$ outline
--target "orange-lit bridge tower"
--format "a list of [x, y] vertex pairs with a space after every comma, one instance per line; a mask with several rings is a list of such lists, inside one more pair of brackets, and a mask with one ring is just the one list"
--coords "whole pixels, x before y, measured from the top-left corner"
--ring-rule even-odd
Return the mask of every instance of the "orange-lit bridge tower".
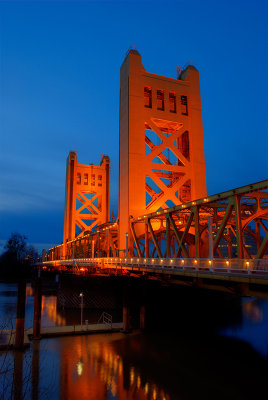
[[119, 250], [124, 250], [126, 246], [126, 234], [130, 236], [129, 218], [139, 216], [206, 196], [206, 183], [201, 106], [199, 79], [198, 70], [191, 64], [181, 72], [177, 79], [169, 78], [149, 73], [143, 68], [141, 56], [137, 50], [131, 49], [127, 55], [121, 67], [120, 82], [120, 144], [119, 167]]
[[63, 238], [63, 243], [72, 240], [76, 237], [82, 236], [86, 231], [90, 231], [98, 225], [104, 224], [110, 220], [110, 160], [108, 156], [103, 156], [101, 162], [100, 166], [78, 164], [76, 152], [71, 151], [67, 159], [66, 183], [65, 198], [64, 231]]

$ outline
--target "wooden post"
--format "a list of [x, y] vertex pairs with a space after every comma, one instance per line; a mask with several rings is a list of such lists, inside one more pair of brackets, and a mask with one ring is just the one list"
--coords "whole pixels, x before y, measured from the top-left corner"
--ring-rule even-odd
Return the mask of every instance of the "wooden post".
[[24, 333], [25, 317], [25, 313], [26, 291], [26, 280], [22, 280], [18, 282], [17, 304], [16, 329], [15, 342], [15, 348], [20, 349], [24, 348]]
[[34, 341], [33, 344], [32, 363], [32, 400], [38, 400], [39, 398], [39, 368], [40, 348], [40, 341]]
[[[41, 335], [40, 336], [41, 326], [41, 312], [42, 292], [42, 283], [41, 278], [42, 277], [38, 276], [35, 283], [34, 300], [34, 311], [33, 332], [33, 339], [40, 339]], [[38, 274], [40, 274], [40, 271], [38, 271]]]
[[15, 400], [19, 400], [23, 399], [23, 364], [24, 352], [22, 351], [15, 351], [14, 354], [14, 365], [13, 386], [13, 393], [11, 393], [12, 397]]

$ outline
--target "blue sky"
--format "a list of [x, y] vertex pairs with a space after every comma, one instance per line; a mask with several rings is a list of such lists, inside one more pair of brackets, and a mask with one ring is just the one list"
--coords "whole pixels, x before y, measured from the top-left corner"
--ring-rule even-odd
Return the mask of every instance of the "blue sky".
[[199, 71], [200, 75], [208, 195], [268, 178], [267, 150], [268, 146], [268, 43], [268, 4], [265, 0], [201, 1], [105, 1], [36, 1], [0, 2], [0, 247], [14, 230], [28, 236], [29, 242], [41, 247], [59, 243], [62, 239], [66, 158], [71, 149], [77, 150], [79, 162], [99, 164], [101, 155], [107, 153], [111, 159], [111, 207], [117, 215], [118, 169], [119, 89], [120, 66], [130, 45], [136, 46], [142, 56], [144, 67], [150, 72], [176, 78], [176, 66], [192, 61]]

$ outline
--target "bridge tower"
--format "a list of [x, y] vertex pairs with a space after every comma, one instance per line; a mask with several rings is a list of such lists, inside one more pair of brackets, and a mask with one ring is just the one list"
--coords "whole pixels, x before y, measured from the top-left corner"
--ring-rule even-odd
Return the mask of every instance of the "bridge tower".
[[198, 70], [190, 64], [180, 72], [177, 79], [156, 75], [148, 72], [143, 68], [141, 56], [137, 50], [131, 49], [128, 53], [121, 67], [120, 76], [120, 133], [119, 176], [119, 220], [120, 224], [119, 239], [119, 249], [126, 249], [126, 233], [130, 237], [129, 224], [129, 216], [135, 217], [183, 203], [206, 196], [206, 183], [201, 106], [199, 79]]
[[64, 228], [63, 243], [83, 235], [86, 231], [90, 231], [98, 225], [104, 224], [110, 220], [110, 160], [107, 155], [103, 156], [99, 166], [78, 164], [76, 152], [71, 151], [67, 159], [66, 181], [65, 198]]

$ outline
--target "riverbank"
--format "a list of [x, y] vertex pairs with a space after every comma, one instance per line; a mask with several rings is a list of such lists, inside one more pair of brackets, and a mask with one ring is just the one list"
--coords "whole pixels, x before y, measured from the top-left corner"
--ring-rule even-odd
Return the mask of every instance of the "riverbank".
[[[39, 339], [57, 337], [71, 336], [84, 335], [106, 333], [111, 333], [120, 332], [123, 328], [123, 322], [113, 323], [109, 324], [103, 323], [80, 325], [63, 326], [59, 326], [43, 327], [41, 330]], [[15, 343], [15, 338], [16, 330], [3, 330], [0, 334], [0, 351], [9, 350], [13, 350]], [[25, 329], [24, 338], [24, 346], [26, 347], [30, 345], [30, 341], [33, 340], [33, 328]]]

